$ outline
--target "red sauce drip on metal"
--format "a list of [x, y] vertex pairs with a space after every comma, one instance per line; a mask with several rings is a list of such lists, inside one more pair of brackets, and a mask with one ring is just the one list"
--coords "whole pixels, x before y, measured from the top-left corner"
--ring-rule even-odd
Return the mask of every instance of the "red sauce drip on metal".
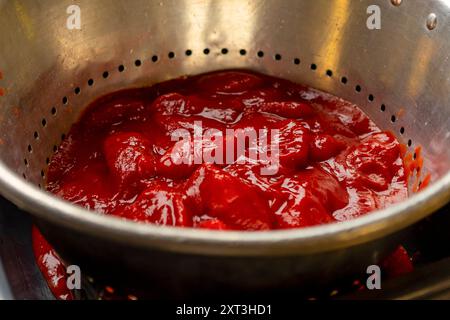
[[61, 259], [35, 226], [32, 230], [33, 248], [37, 264], [47, 283], [50, 289], [56, 298], [62, 300], [73, 300], [72, 292], [67, 287], [66, 268]]

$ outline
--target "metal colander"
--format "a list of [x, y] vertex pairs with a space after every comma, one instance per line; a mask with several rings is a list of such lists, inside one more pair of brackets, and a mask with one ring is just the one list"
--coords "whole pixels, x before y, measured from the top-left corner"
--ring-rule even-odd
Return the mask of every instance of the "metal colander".
[[[75, 2], [67, 0], [0, 0], [0, 192], [20, 207], [30, 212], [45, 235], [67, 261], [79, 265], [83, 271], [105, 279], [155, 287], [171, 293], [208, 292], [219, 287], [243, 290], [279, 287], [304, 287], [326, 283], [352, 272], [363, 272], [368, 265], [376, 262], [404, 236], [408, 236], [408, 226], [430, 214], [450, 199], [450, 41], [449, 1], [440, 0], [429, 1], [411, 0], [315, 0], [294, 1], [188, 0], [167, 1], [135, 0], [80, 0], [76, 2], [81, 11], [81, 30], [67, 28], [68, 7]], [[349, 222], [296, 230], [254, 233], [195, 230], [142, 225], [86, 211], [56, 198], [42, 190], [48, 163], [61, 140], [86, 106], [97, 97], [118, 89], [143, 86], [181, 76], [229, 68], [245, 68], [288, 79], [326, 91], [357, 104], [383, 129], [393, 131], [412, 156], [420, 146], [424, 161], [421, 175], [415, 175], [410, 184], [418, 185], [427, 173], [432, 175], [430, 185], [404, 202]], [[381, 29], [368, 30], [368, 6], [376, 4], [380, 10]]]

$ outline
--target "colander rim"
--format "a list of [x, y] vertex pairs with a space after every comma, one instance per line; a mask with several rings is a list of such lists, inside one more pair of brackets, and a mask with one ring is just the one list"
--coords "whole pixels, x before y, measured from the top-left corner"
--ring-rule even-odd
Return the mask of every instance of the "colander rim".
[[423, 190], [394, 205], [348, 221], [298, 229], [263, 231], [259, 232], [202, 230], [191, 228], [167, 227], [139, 223], [97, 213], [72, 204], [36, 187], [21, 178], [0, 161], [0, 193], [19, 207], [37, 217], [53, 224], [80, 232], [84, 232], [121, 242], [125, 239], [129, 244], [163, 250], [211, 255], [249, 256], [306, 254], [330, 251], [368, 242], [393, 233], [414, 223], [445, 205], [450, 199], [450, 171]]

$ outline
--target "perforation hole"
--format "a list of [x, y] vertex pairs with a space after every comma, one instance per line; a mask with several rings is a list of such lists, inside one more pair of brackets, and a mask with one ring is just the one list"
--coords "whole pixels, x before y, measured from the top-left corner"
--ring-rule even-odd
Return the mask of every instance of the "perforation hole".
[[299, 65], [301, 62], [299, 58], [295, 58], [293, 62], [294, 62], [295, 65]]
[[264, 56], [264, 52], [263, 51], [259, 51], [258, 50], [257, 55], [259, 58], [263, 58]]
[[311, 69], [312, 70], [317, 70], [317, 65], [313, 63], [313, 65], [312, 63], [310, 67]]
[[204, 55], [209, 55], [210, 51], [210, 49], [209, 48], [205, 48], [203, 51]]
[[158, 60], [159, 59], [157, 55], [153, 55], [151, 59], [152, 61], [152, 62], [156, 63]]
[[175, 53], [173, 52], [169, 52], [168, 54], [168, 58], [171, 59], [175, 58]]
[[278, 61], [282, 60], [282, 58], [281, 54], [275, 54], [274, 58], [277, 62]]
[[333, 75], [333, 74], [332, 70], [328, 70], [327, 69], [326, 74], [328, 77], [332, 77]]
[[239, 52], [241, 56], [245, 56], [247, 53], [248, 52], [244, 49], [241, 49]]
[[118, 71], [121, 72], [121, 73], [125, 71], [125, 66], [123, 65], [119, 65], [118, 67]]
[[224, 55], [228, 54], [229, 50], [227, 48], [223, 48], [221, 51], [222, 54]]

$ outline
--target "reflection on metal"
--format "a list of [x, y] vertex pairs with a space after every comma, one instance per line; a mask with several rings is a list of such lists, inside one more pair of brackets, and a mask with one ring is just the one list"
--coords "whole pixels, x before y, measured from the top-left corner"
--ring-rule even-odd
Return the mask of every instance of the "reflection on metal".
[[14, 5], [17, 17], [20, 22], [21, 26], [24, 31], [24, 33], [29, 40], [33, 39], [35, 34], [34, 30], [35, 26], [34, 27], [32, 18], [27, 11], [28, 9], [20, 2], [22, 1], [14, 0]]
[[408, 75], [405, 79], [407, 83], [406, 89], [409, 95], [414, 98], [420, 97], [424, 92], [424, 90], [428, 90], [428, 77], [432, 77], [434, 74], [429, 72], [434, 68], [432, 58], [439, 44], [425, 36], [418, 39], [416, 48], [411, 53], [412, 57], [409, 61], [409, 66]]
[[344, 29], [346, 28], [354, 7], [351, 0], [341, 0], [337, 1], [331, 1], [323, 13], [324, 22], [328, 25], [324, 28], [329, 31], [323, 34], [322, 45], [317, 54], [325, 62], [324, 68], [334, 68], [341, 64], [341, 57], [344, 43], [342, 38]]

